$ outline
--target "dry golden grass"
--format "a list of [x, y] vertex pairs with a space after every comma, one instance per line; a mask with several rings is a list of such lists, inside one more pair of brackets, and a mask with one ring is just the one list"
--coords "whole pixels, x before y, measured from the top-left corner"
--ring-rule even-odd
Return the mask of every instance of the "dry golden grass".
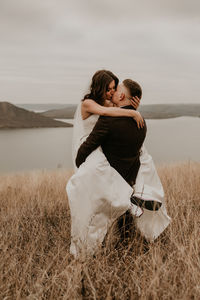
[[24, 174], [5, 175], [0, 177], [0, 210], [1, 214], [0, 227], [0, 299], [121, 299], [200, 299], [200, 178], [200, 164], [187, 162], [178, 165], [162, 166], [158, 170], [165, 190], [168, 212], [172, 219], [172, 223], [160, 237], [152, 244], [146, 243], [135, 229], [130, 232], [128, 238], [116, 246], [116, 234], [108, 235], [105, 247], [99, 250], [95, 257], [89, 258], [82, 262], [74, 259], [69, 255], [70, 233], [70, 215], [65, 188], [66, 182], [71, 174], [66, 171], [36, 171]]

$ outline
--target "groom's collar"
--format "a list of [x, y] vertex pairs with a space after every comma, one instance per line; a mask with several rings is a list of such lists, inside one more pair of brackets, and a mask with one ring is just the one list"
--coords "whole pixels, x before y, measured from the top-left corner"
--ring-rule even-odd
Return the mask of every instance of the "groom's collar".
[[127, 109], [131, 109], [135, 110], [135, 108], [131, 105], [128, 105], [124, 106], [120, 106], [120, 108]]

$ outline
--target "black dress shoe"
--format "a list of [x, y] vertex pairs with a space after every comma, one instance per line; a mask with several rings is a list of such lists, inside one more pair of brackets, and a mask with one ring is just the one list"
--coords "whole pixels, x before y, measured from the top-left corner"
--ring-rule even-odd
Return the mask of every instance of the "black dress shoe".
[[159, 209], [162, 205], [162, 203], [155, 201], [146, 201], [133, 195], [131, 197], [131, 202], [136, 205], [140, 207], [142, 207], [146, 209], [151, 211], [155, 211], [159, 210]]

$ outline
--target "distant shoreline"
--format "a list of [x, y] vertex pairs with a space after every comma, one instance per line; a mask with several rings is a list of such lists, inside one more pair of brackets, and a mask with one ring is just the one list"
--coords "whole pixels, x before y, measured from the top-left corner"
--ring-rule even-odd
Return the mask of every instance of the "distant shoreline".
[[[32, 129], [53, 128], [73, 128], [73, 119], [66, 119], [66, 121], [62, 119], [62, 123], [67, 124], [67, 126], [44, 126], [29, 126], [31, 127], [25, 126], [18, 126], [12, 127], [14, 126], [6, 127], [1, 127], [0, 125], [0, 130], [10, 130], [27, 129]], [[147, 118], [146, 116], [145, 120], [162, 120], [166, 120], [178, 118], [187, 117], [196, 118], [200, 118], [200, 117], [190, 116], [168, 116], [170, 117], [160, 118]]]
[[[0, 130], [5, 129], [46, 128], [69, 127], [73, 127], [73, 124], [67, 122], [68, 119], [73, 120], [77, 105], [71, 104], [66, 105], [62, 104], [24, 104], [19, 107], [12, 104], [8, 102], [0, 102]], [[200, 104], [153, 104], [151, 105], [140, 105], [138, 110], [146, 120], [150, 119], [155, 120], [170, 119], [180, 117], [195, 117], [200, 118]]]
[[[145, 119], [166, 119], [179, 117], [186, 116], [196, 117], [200, 117], [200, 104], [158, 104], [154, 104], [152, 105], [140, 105], [139, 109], [138, 110], [142, 114]], [[76, 109], [77, 105], [69, 105], [64, 108], [52, 109], [50, 109], [41, 113], [40, 114], [44, 116], [59, 119], [73, 119]]]

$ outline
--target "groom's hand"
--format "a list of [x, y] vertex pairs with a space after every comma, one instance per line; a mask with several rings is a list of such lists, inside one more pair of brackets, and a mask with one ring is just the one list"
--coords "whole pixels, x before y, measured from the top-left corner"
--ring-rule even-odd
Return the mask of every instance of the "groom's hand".
[[108, 123], [108, 119], [110, 118], [104, 116], [100, 116], [92, 131], [88, 137], [87, 137], [86, 141], [82, 143], [78, 150], [75, 162], [76, 162], [76, 165], [79, 169], [79, 167], [86, 159], [90, 154], [92, 152], [101, 145], [102, 145], [107, 138], [109, 134], [110, 127]]
[[130, 99], [131, 104], [135, 109], [136, 111], [140, 103], [140, 99], [136, 96], [131, 98]]

